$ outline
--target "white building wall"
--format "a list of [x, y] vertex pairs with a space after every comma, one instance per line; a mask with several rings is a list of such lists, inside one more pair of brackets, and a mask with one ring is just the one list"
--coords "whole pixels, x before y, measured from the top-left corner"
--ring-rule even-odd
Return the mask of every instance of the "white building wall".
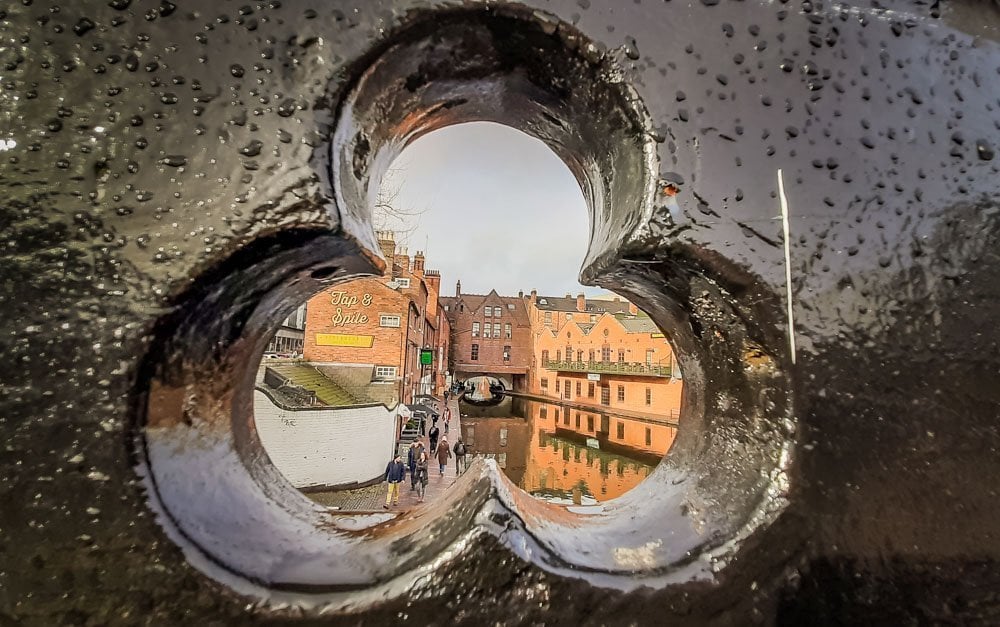
[[395, 448], [396, 413], [381, 405], [359, 408], [286, 410], [276, 406], [262, 391], [254, 390], [254, 416], [260, 439], [271, 460], [281, 473], [297, 488], [368, 481], [382, 474]]

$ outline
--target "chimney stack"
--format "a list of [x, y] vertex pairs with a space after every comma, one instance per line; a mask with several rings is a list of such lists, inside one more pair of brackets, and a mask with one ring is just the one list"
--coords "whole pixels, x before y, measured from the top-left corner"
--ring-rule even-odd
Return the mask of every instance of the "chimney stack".
[[376, 234], [381, 252], [387, 263], [386, 274], [391, 276], [392, 272], [392, 266], [395, 260], [395, 255], [396, 245], [393, 231], [381, 231]]
[[459, 279], [456, 283], [456, 289], [455, 296], [460, 298], [461, 294], [461, 282]]
[[519, 290], [518, 294], [518, 298], [519, 298], [523, 299], [524, 293], [523, 295], [523, 290]]
[[413, 259], [413, 274], [418, 277], [424, 277], [424, 269], [425, 259], [423, 251], [417, 251]]
[[537, 297], [537, 291], [533, 288], [530, 293], [530, 299], [529, 301], [531, 306], [535, 306], [536, 305]]
[[581, 293], [577, 295], [577, 310], [580, 312], [586, 312], [586, 303], [585, 294]]

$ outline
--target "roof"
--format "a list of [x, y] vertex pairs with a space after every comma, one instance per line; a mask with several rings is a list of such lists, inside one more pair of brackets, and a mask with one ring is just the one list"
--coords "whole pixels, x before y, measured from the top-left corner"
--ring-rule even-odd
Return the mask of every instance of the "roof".
[[315, 393], [318, 400], [325, 405], [334, 406], [339, 406], [360, 404], [362, 400], [334, 381], [327, 377], [311, 365], [297, 362], [283, 362], [272, 364], [267, 366], [295, 385]]
[[[561, 297], [537, 296], [536, 305], [539, 310], [577, 312], [577, 297]], [[586, 299], [585, 304], [585, 313], [599, 314], [604, 313], [624, 313], [629, 311], [629, 303], [623, 300], [613, 301], [594, 299]]]
[[660, 333], [660, 331], [651, 318], [643, 316], [641, 317], [618, 318], [618, 320], [627, 333]]
[[447, 316], [453, 319], [459, 312], [455, 311], [455, 305], [462, 302], [466, 308], [465, 315], [477, 315], [487, 303], [500, 304], [504, 307], [504, 312], [500, 319], [506, 318], [512, 320], [519, 325], [530, 326], [530, 322], [525, 302], [523, 298], [515, 296], [501, 296], [493, 289], [489, 294], [484, 295], [463, 293], [458, 296], [440, 297], [441, 304], [448, 306]]

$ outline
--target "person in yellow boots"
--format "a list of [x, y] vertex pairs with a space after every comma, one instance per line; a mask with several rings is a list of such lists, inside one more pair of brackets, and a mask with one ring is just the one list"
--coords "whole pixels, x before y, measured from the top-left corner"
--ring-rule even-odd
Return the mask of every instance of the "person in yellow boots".
[[385, 480], [388, 485], [388, 490], [384, 507], [385, 509], [389, 509], [390, 503], [397, 506], [399, 502], [399, 487], [405, 478], [406, 468], [401, 459], [401, 456], [397, 454], [392, 461], [389, 462], [386, 469]]

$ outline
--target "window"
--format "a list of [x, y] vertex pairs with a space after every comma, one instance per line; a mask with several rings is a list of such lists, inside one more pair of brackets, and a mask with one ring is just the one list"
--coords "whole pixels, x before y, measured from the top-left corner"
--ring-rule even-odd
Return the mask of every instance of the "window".
[[571, 395], [571, 383], [570, 381], [566, 381], [564, 385], [564, 398], [569, 399], [571, 398], [570, 393]]
[[479, 344], [471, 344], [471, 360], [474, 361], [478, 360], [479, 354]]
[[590, 348], [588, 355], [588, 361], [590, 362], [594, 362], [595, 360], [595, 350], [591, 349]]
[[577, 362], [583, 362], [583, 352], [582, 350], [578, 350], [577, 353]]
[[617, 399], [620, 403], [625, 401], [625, 389], [623, 385], [619, 385], [618, 387], [617, 385]]
[[493, 335], [496, 339], [500, 339], [501, 335], [501, 324], [499, 323], [494, 323], [493, 326]]
[[594, 398], [595, 394], [595, 383], [593, 382], [589, 382], [588, 385], [588, 397], [590, 398]]
[[508, 428], [499, 428], [499, 445], [502, 447], [506, 447], [508, 442]]
[[570, 423], [570, 413], [568, 409], [564, 412], [563, 423], [567, 427]]
[[546, 378], [541, 378], [540, 383], [541, 388], [543, 391], [548, 389], [548, 379]]
[[624, 363], [625, 361], [626, 351], [623, 349], [619, 349], [618, 354], [618, 362], [620, 363]]
[[411, 284], [409, 278], [398, 277], [393, 280], [401, 287], [404, 288], [409, 288]]
[[484, 309], [484, 313], [485, 317], [491, 317], [492, 315], [492, 307], [485, 307]]
[[595, 323], [597, 320], [597, 315], [591, 314], [589, 318], [591, 323]]
[[577, 412], [575, 416], [575, 428], [578, 429], [580, 428], [581, 421], [579, 412]]
[[601, 405], [610, 405], [610, 390], [609, 386], [601, 386]]
[[542, 365], [543, 367], [548, 365], [549, 359], [549, 351], [547, 350], [543, 350], [541, 354], [541, 359]]
[[566, 347], [566, 360], [571, 362], [573, 358], [573, 354], [572, 347], [568, 345]]
[[595, 431], [594, 430], [594, 416], [588, 414], [587, 419], [587, 430], [591, 432]]
[[651, 428], [647, 427], [645, 429], [645, 442], [646, 446], [650, 446], [651, 444]]
[[555, 386], [555, 391], [557, 395], [560, 393], [560, 383], [561, 383], [559, 379], [556, 379]]
[[511, 339], [512, 337], [512, 327], [510, 323], [506, 323], [504, 324], [504, 328], [505, 338], [507, 339]]
[[509, 302], [507, 306], [509, 310], [513, 311], [515, 308], [514, 304]]
[[510, 361], [510, 353], [511, 347], [508, 345], [503, 347], [503, 361], [508, 362]]
[[401, 326], [401, 319], [399, 315], [380, 314], [380, 326], [385, 327], [392, 327], [397, 328]]
[[499, 307], [494, 307], [493, 311], [494, 313], [494, 317], [498, 318], [501, 317], [502, 312], [502, 308], [498, 306]]
[[444, 309], [445, 311], [449, 311], [449, 305], [444, 305]]
[[651, 405], [652, 397], [652, 392], [651, 388], [647, 387], [645, 390], [645, 403], [648, 407], [649, 406]]
[[544, 314], [544, 322], [549, 325], [552, 321], [552, 316], [551, 311], [545, 311]]
[[560, 362], [561, 360], [561, 351], [557, 350], [556, 355], [556, 362]]
[[646, 365], [648, 366], [652, 366], [653, 362], [654, 354], [654, 350], [652, 349], [647, 349], [646, 354]]
[[547, 407], [542, 406], [539, 410], [539, 418], [542, 419], [546, 419], [547, 417]]
[[491, 327], [490, 323], [484, 323], [483, 326], [482, 337], [485, 338], [491, 338], [492, 336], [491, 331]]
[[603, 344], [601, 351], [601, 362], [607, 363], [611, 361], [611, 349], [609, 344]]
[[582, 382], [578, 381], [577, 383], [576, 381], [576, 395], [577, 397], [581, 396], [582, 386]]
[[620, 421], [618, 422], [617, 423], [617, 438], [620, 439], [624, 439], [624, 423]]
[[396, 377], [397, 368], [393, 366], [375, 366], [375, 380], [390, 380]]
[[565, 316], [566, 320], [568, 321], [572, 320], [572, 313], [566, 313]]
[[473, 322], [472, 325], [472, 337], [479, 337], [480, 331], [480, 323], [478, 322]]

